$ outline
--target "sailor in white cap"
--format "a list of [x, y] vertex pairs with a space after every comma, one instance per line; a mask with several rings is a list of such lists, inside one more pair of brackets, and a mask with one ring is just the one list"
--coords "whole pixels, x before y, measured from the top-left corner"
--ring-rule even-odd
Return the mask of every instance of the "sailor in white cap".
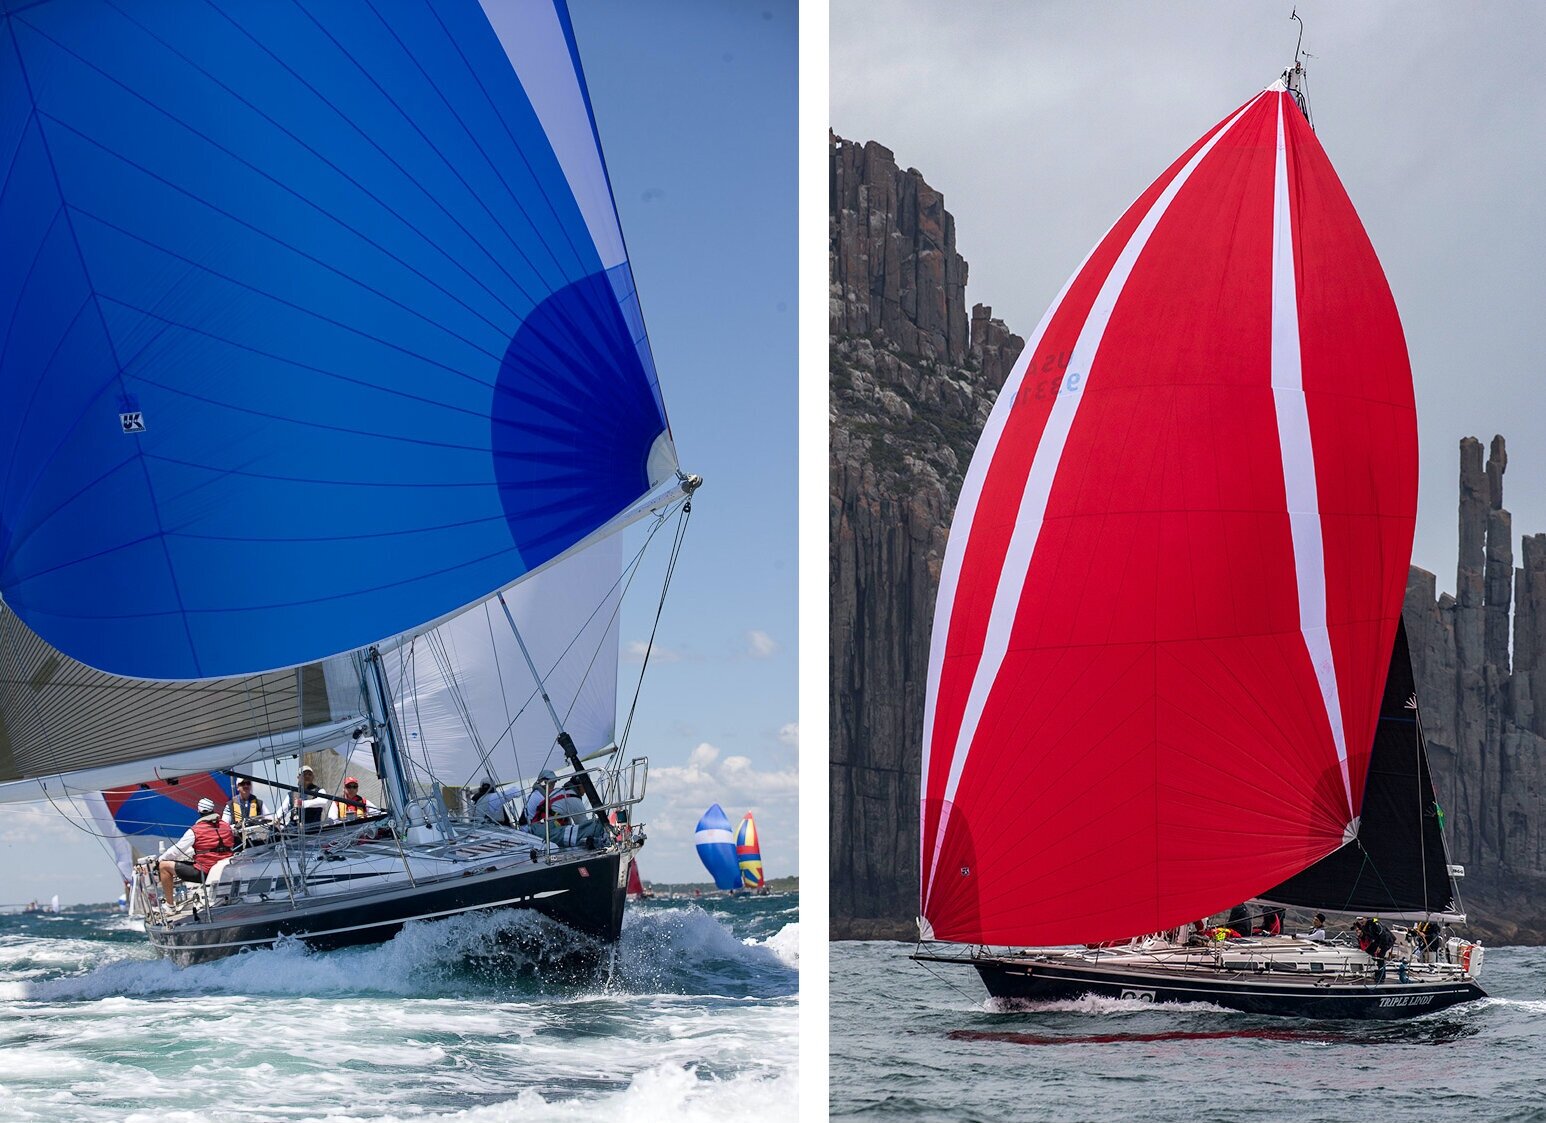
[[203, 883], [214, 866], [235, 851], [236, 840], [231, 825], [221, 820], [215, 801], [206, 796], [197, 803], [198, 818], [179, 840], [162, 853], [157, 867], [165, 901], [172, 901], [174, 877], [185, 882]]

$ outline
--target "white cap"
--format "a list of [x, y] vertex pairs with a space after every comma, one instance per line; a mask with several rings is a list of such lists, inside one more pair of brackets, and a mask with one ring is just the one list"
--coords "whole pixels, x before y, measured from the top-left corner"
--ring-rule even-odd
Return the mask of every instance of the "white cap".
[[207, 814], [212, 813], [215, 809], [215, 803], [208, 797], [203, 797], [198, 801], [197, 809], [200, 814]]

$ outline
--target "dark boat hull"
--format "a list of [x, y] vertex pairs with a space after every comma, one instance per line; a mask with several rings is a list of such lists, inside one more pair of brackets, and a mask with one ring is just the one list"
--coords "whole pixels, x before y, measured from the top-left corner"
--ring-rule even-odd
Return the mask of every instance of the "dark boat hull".
[[183, 965], [211, 961], [248, 949], [267, 947], [284, 938], [295, 938], [320, 951], [387, 941], [411, 921], [439, 919], [475, 911], [530, 910], [554, 919], [603, 945], [619, 939], [626, 900], [625, 879], [620, 876], [621, 854], [614, 852], [563, 864], [487, 870], [414, 886], [404, 885], [369, 893], [349, 894], [288, 908], [279, 904], [220, 908], [211, 919], [147, 926], [150, 943], [160, 953]]
[[1474, 981], [1458, 981], [1398, 983], [1392, 966], [1385, 984], [1328, 978], [1294, 980], [1272, 972], [1256, 975], [1220, 972], [1218, 976], [1182, 978], [1170, 973], [1031, 959], [980, 957], [968, 961], [977, 969], [989, 993], [1000, 999], [1036, 1001], [1075, 999], [1088, 995], [1160, 1003], [1204, 1003], [1252, 1014], [1320, 1019], [1399, 1020], [1487, 997]]

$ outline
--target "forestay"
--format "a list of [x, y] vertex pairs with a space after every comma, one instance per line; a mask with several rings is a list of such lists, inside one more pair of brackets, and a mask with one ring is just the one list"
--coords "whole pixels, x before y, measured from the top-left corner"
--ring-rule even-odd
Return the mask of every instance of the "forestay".
[[173, 7], [80, 1], [6, 6], [0, 30], [0, 317], [6, 329], [0, 416], [0, 596], [36, 634], [72, 659], [122, 676], [167, 679], [233, 676], [310, 663], [448, 617], [571, 549], [671, 477], [677, 464], [565, 4], [557, 0], [481, 7], [470, 0], [405, 0], [391, 5], [215, 2]]
[[1416, 427], [1410, 367], [1394, 301], [1365, 232], [1316, 137], [1280, 83], [1252, 99], [1197, 141], [1118, 219], [1046, 312], [1002, 391], [968, 470], [949, 539], [935, 616], [925, 714], [920, 904], [926, 930], [943, 939], [1007, 945], [1114, 940], [1179, 925], [1256, 895], [1340, 847], [1355, 828], [1410, 556], [1416, 501]]

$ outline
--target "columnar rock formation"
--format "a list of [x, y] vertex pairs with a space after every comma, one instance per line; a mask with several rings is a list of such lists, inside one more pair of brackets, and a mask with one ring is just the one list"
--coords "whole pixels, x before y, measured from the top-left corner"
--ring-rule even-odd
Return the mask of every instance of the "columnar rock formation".
[[[1482, 443], [1471, 437], [1460, 442], [1459, 554], [1455, 596], [1436, 593], [1436, 576], [1415, 566], [1411, 570], [1405, 607], [1436, 788], [1448, 812], [1454, 858], [1469, 869], [1461, 890], [1475, 911], [1542, 912], [1537, 900], [1546, 890], [1546, 715], [1538, 701], [1546, 687], [1546, 533], [1524, 536], [1521, 568], [1514, 567], [1511, 515], [1503, 505], [1503, 478], [1508, 463], [1504, 438], [1495, 436], [1484, 463]], [[1477, 911], [1478, 899], [1492, 907]]]
[[939, 194], [915, 170], [899, 171], [892, 152], [877, 144], [857, 144], [831, 139], [831, 435], [830, 439], [831, 599], [831, 885], [834, 932], [839, 935], [904, 935], [914, 914], [918, 855], [917, 802], [923, 697], [935, 593], [951, 514], [970, 455], [996, 394], [1024, 343], [979, 304], [968, 317], [964, 302], [967, 264], [955, 250], [954, 223]]
[[[830, 314], [831, 912], [834, 937], [909, 938], [915, 931], [918, 837], [919, 748], [934, 599], [952, 511], [972, 449], [1023, 342], [981, 305], [965, 311], [966, 263], [954, 249], [954, 224], [941, 195], [877, 143], [855, 144], [833, 136], [830, 151]], [[1546, 534], [1526, 535], [1516, 570], [1510, 516], [1502, 503], [1507, 454], [1501, 436], [1487, 453], [1476, 439], [1461, 441], [1459, 562], [1455, 595], [1438, 594], [1435, 575], [1413, 567], [1404, 604], [1436, 787], [1447, 814], [1454, 860], [1468, 867], [1461, 890], [1482, 934], [1497, 942], [1546, 940]]]

